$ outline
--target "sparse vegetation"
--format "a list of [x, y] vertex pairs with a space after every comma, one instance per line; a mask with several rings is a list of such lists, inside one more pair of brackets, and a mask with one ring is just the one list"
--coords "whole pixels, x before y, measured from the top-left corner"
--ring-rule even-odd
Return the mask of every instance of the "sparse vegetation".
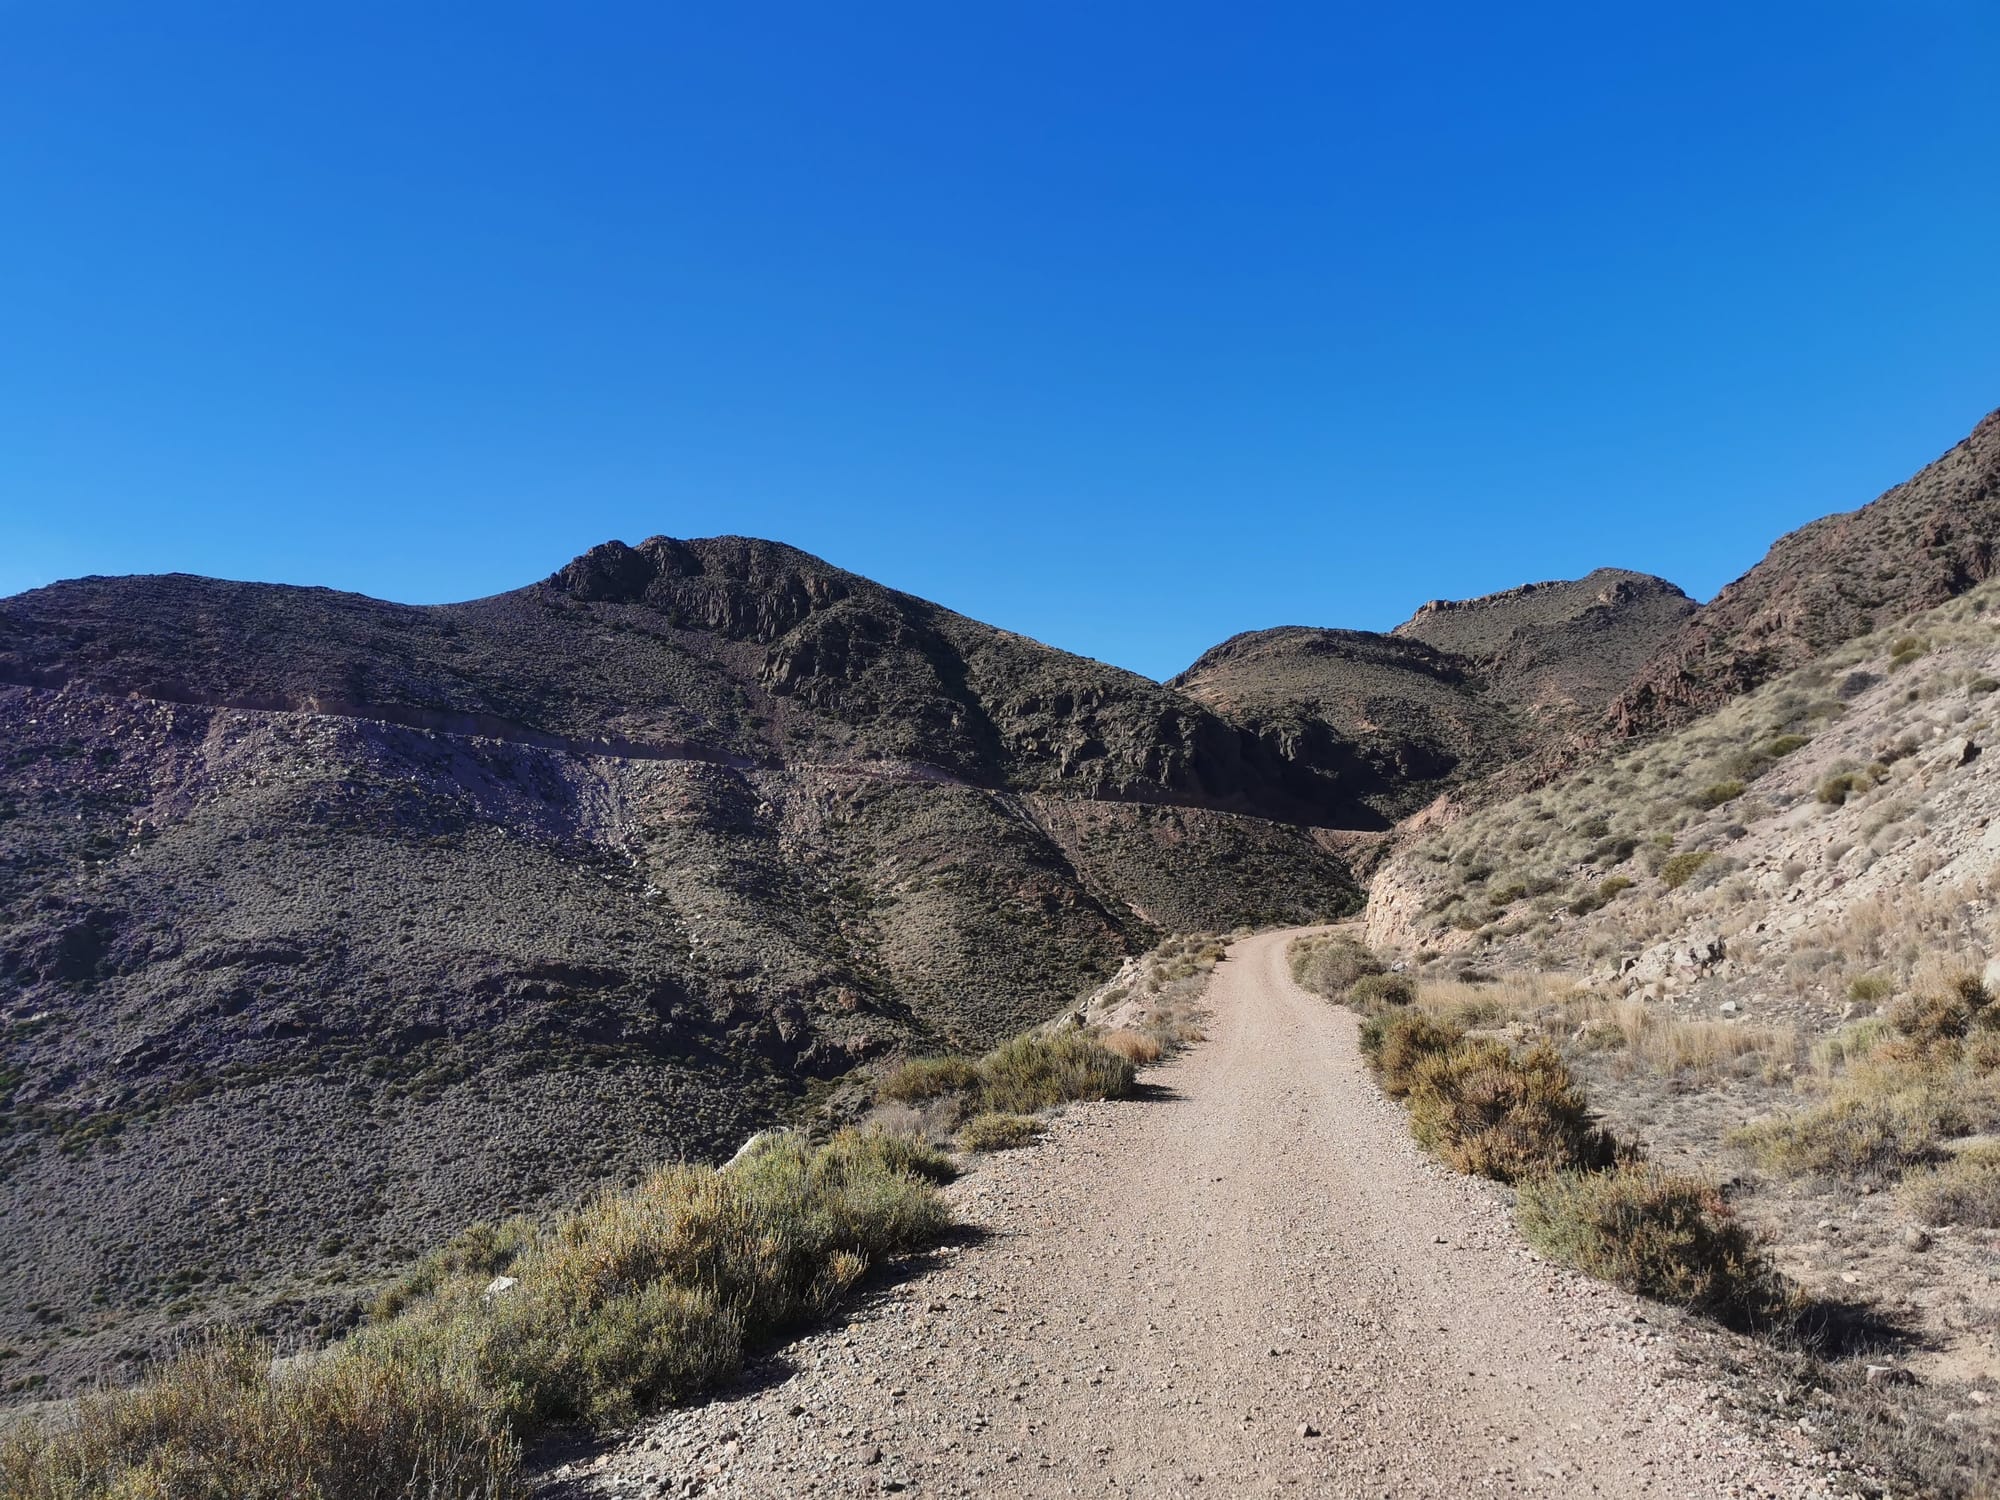
[[916, 1248], [945, 1227], [948, 1212], [931, 1183], [950, 1172], [949, 1160], [912, 1141], [846, 1131], [819, 1147], [793, 1136], [773, 1137], [731, 1168], [664, 1167], [637, 1189], [609, 1194], [514, 1248], [510, 1287], [490, 1292], [484, 1250], [504, 1237], [477, 1235], [440, 1253], [399, 1313], [365, 1328], [322, 1357], [273, 1371], [267, 1351], [249, 1345], [215, 1344], [164, 1367], [140, 1386], [83, 1400], [68, 1417], [16, 1427], [0, 1445], [0, 1493], [30, 1500], [167, 1500], [171, 1497], [280, 1496], [319, 1500], [417, 1494], [441, 1500], [500, 1500], [520, 1493], [516, 1440], [554, 1421], [619, 1421], [658, 1401], [690, 1397], [737, 1366], [745, 1347], [831, 1308], [877, 1257]]
[[1349, 1002], [1353, 1007], [1366, 1013], [1409, 1006], [1415, 1001], [1417, 994], [1416, 982], [1405, 975], [1390, 973], [1364, 974], [1352, 984], [1348, 993]]
[[879, 1082], [876, 1089], [882, 1097], [905, 1103], [917, 1103], [975, 1089], [979, 1083], [978, 1068], [971, 1059], [953, 1055], [914, 1058], [902, 1063]]

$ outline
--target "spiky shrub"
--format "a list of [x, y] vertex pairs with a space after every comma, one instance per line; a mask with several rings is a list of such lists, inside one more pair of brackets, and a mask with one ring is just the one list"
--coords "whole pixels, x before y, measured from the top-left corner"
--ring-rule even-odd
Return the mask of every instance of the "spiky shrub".
[[1137, 1078], [1133, 1063], [1076, 1030], [1054, 1034], [1028, 1033], [1009, 1040], [981, 1059], [977, 1065], [980, 1102], [983, 1110], [1027, 1114], [1073, 1101], [1119, 1098], [1129, 1095]]
[[1419, 1011], [1390, 1012], [1362, 1023], [1360, 1044], [1365, 1058], [1377, 1074], [1382, 1090], [1392, 1098], [1402, 1099], [1409, 1094], [1418, 1064], [1431, 1056], [1447, 1052], [1464, 1041], [1465, 1032], [1458, 1026]]
[[987, 1112], [974, 1117], [958, 1132], [957, 1143], [960, 1149], [969, 1152], [987, 1152], [1017, 1148], [1032, 1143], [1041, 1133], [1041, 1123], [1031, 1116], [998, 1112]]
[[1615, 1156], [1614, 1143], [1592, 1122], [1584, 1095], [1557, 1052], [1543, 1045], [1517, 1053], [1500, 1042], [1475, 1038], [1421, 1058], [1411, 1072], [1409, 1092], [1412, 1131], [1419, 1143], [1458, 1170], [1510, 1183], [1546, 1172], [1589, 1169], [1609, 1165]]
[[504, 1272], [537, 1232], [529, 1220], [516, 1217], [498, 1225], [482, 1222], [467, 1226], [442, 1247], [424, 1256], [376, 1298], [369, 1311], [377, 1320], [392, 1318], [416, 1301], [434, 1292], [443, 1283], [462, 1276], [493, 1276]]
[[1904, 1208], [1920, 1222], [1982, 1228], [2000, 1228], [2000, 1146], [1988, 1145], [1968, 1148], [1938, 1168], [1910, 1175], [1902, 1190]]
[[1528, 1179], [1519, 1186], [1518, 1218], [1526, 1238], [1544, 1252], [1625, 1289], [1740, 1327], [1769, 1325], [1793, 1305], [1793, 1291], [1759, 1251], [1714, 1186], [1636, 1162], [1599, 1172], [1569, 1172]]
[[1968, 972], [1948, 976], [1897, 1002], [1888, 1012], [1887, 1019], [1893, 1035], [1880, 1050], [1890, 1060], [1915, 1063], [1942, 1063], [1956, 1060], [1963, 1052], [1963, 1043], [1977, 1030], [1992, 1030], [2000, 1018], [1979, 976]]
[[974, 1062], [969, 1058], [947, 1055], [911, 1059], [900, 1064], [882, 1079], [876, 1089], [882, 1097], [902, 1103], [920, 1103], [943, 1097], [949, 1094], [967, 1092], [977, 1087], [978, 1075]]

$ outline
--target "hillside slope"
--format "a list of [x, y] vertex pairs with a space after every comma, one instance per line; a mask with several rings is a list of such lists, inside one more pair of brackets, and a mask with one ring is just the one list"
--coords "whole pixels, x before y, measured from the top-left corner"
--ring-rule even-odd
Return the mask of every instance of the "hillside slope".
[[1315, 825], [1341, 821], [1342, 790], [1279, 765], [1266, 745], [1160, 685], [999, 632], [770, 543], [730, 539], [598, 547], [540, 585], [468, 604], [417, 608], [332, 593], [181, 577], [79, 580], [0, 602], [0, 1111], [1, 1380], [63, 1388], [145, 1353], [187, 1318], [246, 1317], [280, 1328], [348, 1316], [356, 1286], [477, 1219], [567, 1199], [664, 1157], [725, 1153], [821, 1083], [898, 1044], [980, 1044], [1046, 1015], [1158, 927], [1217, 927], [1349, 910], [1356, 892]]
[[1641, 672], [1613, 705], [1613, 723], [1622, 734], [1640, 734], [1685, 722], [1736, 695], [1897, 617], [1943, 603], [1995, 574], [1995, 549], [2000, 546], [2000, 410], [1983, 419], [1966, 439], [1904, 483], [1857, 510], [1824, 517], [1780, 539], [1760, 563], [1705, 605]]
[[1432, 601], [1390, 634], [1286, 626], [1239, 635], [1208, 652], [1171, 683], [1265, 742], [1299, 776], [1310, 770], [1350, 789], [1377, 815], [1378, 828], [1417, 810], [1443, 790], [1472, 787], [1500, 772], [1544, 766], [1597, 729], [1609, 704], [1697, 608], [1679, 589], [1661, 579], [1617, 569], [1599, 569], [1581, 580], [1538, 583], [1469, 601]]

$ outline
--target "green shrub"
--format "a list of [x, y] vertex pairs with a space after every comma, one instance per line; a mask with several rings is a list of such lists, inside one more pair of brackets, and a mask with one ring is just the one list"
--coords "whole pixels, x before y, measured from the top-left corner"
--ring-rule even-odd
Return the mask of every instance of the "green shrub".
[[876, 1091], [883, 1098], [906, 1103], [919, 1103], [952, 1094], [969, 1092], [978, 1086], [979, 1077], [975, 1064], [966, 1057], [947, 1055], [911, 1059], [902, 1063], [881, 1080]]
[[1542, 1252], [1625, 1289], [1741, 1327], [1770, 1323], [1793, 1306], [1794, 1295], [1711, 1185], [1635, 1162], [1601, 1172], [1556, 1174], [1522, 1182], [1517, 1201], [1519, 1221], [1526, 1238]]
[[1431, 1055], [1447, 1051], [1464, 1041], [1463, 1029], [1420, 1012], [1388, 1012], [1364, 1022], [1359, 1037], [1364, 1056], [1378, 1075], [1382, 1089], [1392, 1098], [1405, 1098], [1409, 1092], [1417, 1064]]
[[1975, 696], [1983, 696], [2000, 689], [2000, 681], [1989, 676], [1981, 675], [1968, 684], [1968, 694]]
[[1723, 806], [1741, 796], [1745, 789], [1745, 783], [1739, 780], [1728, 780], [1712, 784], [1698, 792], [1692, 800], [1700, 808], [1710, 810]]
[[1810, 743], [1810, 737], [1793, 733], [1778, 735], [1765, 747], [1766, 753], [1773, 759], [1783, 758]]
[[1854, 795], [1867, 790], [1874, 784], [1871, 777], [1860, 771], [1846, 771], [1830, 774], [1819, 783], [1816, 794], [1818, 802], [1830, 806], [1841, 806]]
[[1134, 1065], [1080, 1032], [1067, 1031], [1053, 1035], [1034, 1032], [1010, 1039], [978, 1062], [980, 1104], [983, 1110], [1027, 1114], [1069, 1102], [1127, 1097], [1137, 1080]]
[[1380, 1010], [1405, 1007], [1413, 1003], [1417, 996], [1417, 985], [1407, 976], [1391, 973], [1363, 975], [1353, 983], [1348, 992], [1348, 1002], [1357, 1009], [1371, 1013]]
[[1419, 1143], [1458, 1170], [1508, 1183], [1552, 1171], [1579, 1170], [1609, 1165], [1615, 1156], [1614, 1142], [1591, 1121], [1584, 1095], [1556, 1051], [1542, 1045], [1517, 1054], [1500, 1042], [1471, 1039], [1417, 1060], [1410, 1074], [1409, 1098], [1412, 1131]]
[[1983, 1145], [1966, 1149], [1936, 1169], [1911, 1175], [1906, 1181], [1901, 1195], [1906, 1211], [1923, 1223], [1994, 1229], [2000, 1227], [2000, 1145]]
[[1712, 851], [1687, 851], [1669, 856], [1660, 867], [1660, 878], [1669, 889], [1677, 889], [1684, 885], [1715, 857]]
[[1891, 670], [1898, 670], [1927, 654], [1930, 645], [1922, 639], [1914, 636], [1907, 636], [1894, 643], [1889, 663]]
[[969, 1152], [989, 1152], [1025, 1146], [1039, 1137], [1042, 1126], [1033, 1116], [988, 1111], [974, 1117], [958, 1132], [957, 1143], [960, 1149]]

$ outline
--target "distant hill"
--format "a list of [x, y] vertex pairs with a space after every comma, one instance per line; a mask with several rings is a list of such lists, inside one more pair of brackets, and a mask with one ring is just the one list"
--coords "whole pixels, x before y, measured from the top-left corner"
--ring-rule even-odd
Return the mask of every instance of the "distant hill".
[[1237, 636], [1208, 652], [1171, 683], [1255, 735], [1294, 766], [1311, 768], [1353, 790], [1385, 826], [1448, 788], [1469, 786], [1505, 768], [1542, 763], [1600, 723], [1613, 698], [1697, 607], [1675, 586], [1643, 574], [1603, 568], [1578, 581], [1538, 583], [1470, 601], [1432, 601], [1390, 634], [1288, 626]]
[[0, 1112], [0, 1344], [20, 1351], [0, 1375], [74, 1385], [195, 1316], [249, 1316], [277, 1326], [346, 1316], [356, 1285], [476, 1219], [570, 1198], [666, 1157], [723, 1155], [826, 1081], [895, 1046], [979, 1045], [1046, 1016], [1157, 931], [1312, 918], [1353, 908], [1354, 883], [1317, 828], [1341, 823], [1348, 792], [1173, 690], [990, 628], [772, 543], [725, 538], [599, 546], [538, 585], [467, 604], [417, 608], [332, 592], [176, 576], [77, 580], [0, 602]]
[[1935, 606], [1993, 576], [2000, 537], [2000, 410], [1984, 418], [1967, 438], [1912, 478], [1860, 509], [1819, 519], [1780, 539], [1761, 562], [1705, 606], [1639, 671], [1613, 707], [1613, 723], [1622, 735], [1642, 734], [1686, 722], [1768, 679], [1904, 615]]

